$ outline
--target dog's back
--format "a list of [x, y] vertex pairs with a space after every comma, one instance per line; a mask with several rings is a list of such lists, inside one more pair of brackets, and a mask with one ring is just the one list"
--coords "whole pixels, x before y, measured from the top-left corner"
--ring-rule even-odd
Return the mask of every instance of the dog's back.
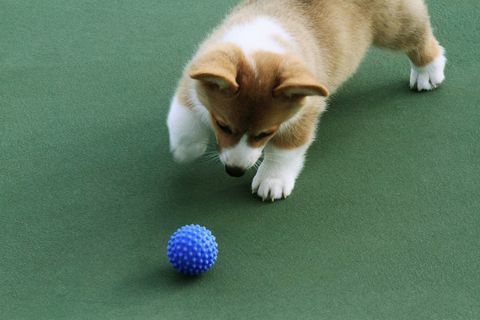
[[430, 42], [431, 52], [425, 57], [416, 59], [419, 64], [439, 54], [438, 47], [435, 42], [429, 40], [432, 34], [426, 9], [423, 0], [246, 0], [239, 4], [221, 27], [221, 29], [261, 16], [266, 16], [274, 18], [282, 24], [294, 37], [309, 59], [308, 53], [317, 58], [321, 56], [325, 62], [321, 67], [328, 75], [328, 86], [332, 92], [354, 72], [361, 61], [368, 47], [373, 43], [379, 46], [402, 51], [406, 53], [412, 52], [423, 42]]

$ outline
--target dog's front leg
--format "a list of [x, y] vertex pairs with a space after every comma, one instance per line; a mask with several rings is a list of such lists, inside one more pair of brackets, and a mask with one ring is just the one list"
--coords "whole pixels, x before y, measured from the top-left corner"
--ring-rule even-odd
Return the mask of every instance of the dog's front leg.
[[198, 113], [193, 108], [181, 103], [177, 95], [172, 101], [167, 120], [167, 124], [169, 132], [170, 149], [176, 161], [181, 162], [189, 162], [203, 155], [206, 151], [209, 139], [209, 129]]
[[305, 153], [308, 148], [309, 144], [292, 149], [284, 149], [276, 147], [270, 145], [265, 148], [264, 153], [264, 159], [255, 176], [252, 183], [252, 192], [255, 193], [264, 200], [269, 200], [273, 201], [288, 197], [294, 189], [295, 182], [303, 167], [304, 163]]

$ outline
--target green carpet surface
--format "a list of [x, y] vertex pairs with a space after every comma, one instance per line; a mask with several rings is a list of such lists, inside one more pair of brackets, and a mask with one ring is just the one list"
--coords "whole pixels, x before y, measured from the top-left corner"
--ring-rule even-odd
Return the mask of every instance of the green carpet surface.
[[[446, 82], [437, 91], [419, 94], [408, 89], [409, 63], [405, 56], [377, 49], [371, 49], [359, 72], [332, 98], [293, 194], [288, 200], [264, 204], [249, 192], [254, 171], [240, 179], [228, 178], [220, 164], [204, 158], [190, 165], [175, 165], [169, 153], [165, 119], [170, 100], [183, 66], [203, 38], [235, 4], [233, 0], [48, 1], [2, 0], [0, 4], [0, 314], [2, 319], [116, 319], [337, 319], [341, 320], [394, 319], [480, 319], [480, 174], [479, 5], [478, 0], [428, 2], [436, 35], [447, 51]], [[183, 278], [173, 271], [166, 256], [167, 240], [178, 227], [192, 223], [204, 224], [216, 234], [220, 252], [215, 269], [199, 278]]]

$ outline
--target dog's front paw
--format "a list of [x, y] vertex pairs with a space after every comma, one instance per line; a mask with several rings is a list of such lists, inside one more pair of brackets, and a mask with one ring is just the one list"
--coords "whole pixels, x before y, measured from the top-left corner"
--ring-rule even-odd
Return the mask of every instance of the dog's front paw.
[[193, 142], [191, 143], [186, 143], [177, 145], [171, 147], [171, 151], [175, 160], [180, 163], [187, 163], [192, 161], [198, 158], [203, 155], [206, 151], [207, 147], [207, 143], [197, 142]]
[[253, 179], [252, 186], [252, 193], [256, 193], [263, 201], [268, 200], [274, 201], [280, 199], [288, 197], [292, 193], [295, 183], [295, 177], [289, 176], [291, 175], [268, 173], [262, 172], [261, 167]]
[[410, 88], [415, 89], [419, 91], [427, 90], [431, 90], [435, 88], [441, 84], [445, 80], [444, 71], [445, 66], [447, 60], [444, 54], [444, 50], [442, 47], [442, 53], [429, 64], [423, 67], [416, 66], [412, 63], [411, 73], [410, 78]]
[[182, 163], [193, 161], [203, 155], [206, 151], [209, 138], [209, 129], [201, 120], [199, 116], [190, 108], [179, 103], [179, 99], [175, 97], [172, 102], [170, 110], [167, 119], [167, 125], [169, 133], [170, 150], [172, 153], [175, 160]]

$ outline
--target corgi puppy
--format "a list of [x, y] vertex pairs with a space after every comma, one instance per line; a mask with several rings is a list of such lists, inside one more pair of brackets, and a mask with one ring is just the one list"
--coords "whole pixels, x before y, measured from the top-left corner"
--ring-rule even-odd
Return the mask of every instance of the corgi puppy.
[[305, 155], [314, 138], [319, 118], [326, 108], [326, 98], [354, 73], [371, 44], [399, 51], [407, 55], [411, 62], [410, 87], [419, 91], [435, 89], [444, 79], [444, 68], [446, 61], [444, 50], [433, 35], [426, 6], [422, 0], [246, 0], [237, 6], [203, 43], [186, 67], [172, 101], [167, 121], [171, 151], [178, 162], [192, 161], [206, 152], [212, 129], [216, 140], [220, 159], [229, 175], [239, 178], [263, 156], [263, 160], [254, 177], [251, 188], [260, 198], [274, 201], [290, 195], [304, 164]]

